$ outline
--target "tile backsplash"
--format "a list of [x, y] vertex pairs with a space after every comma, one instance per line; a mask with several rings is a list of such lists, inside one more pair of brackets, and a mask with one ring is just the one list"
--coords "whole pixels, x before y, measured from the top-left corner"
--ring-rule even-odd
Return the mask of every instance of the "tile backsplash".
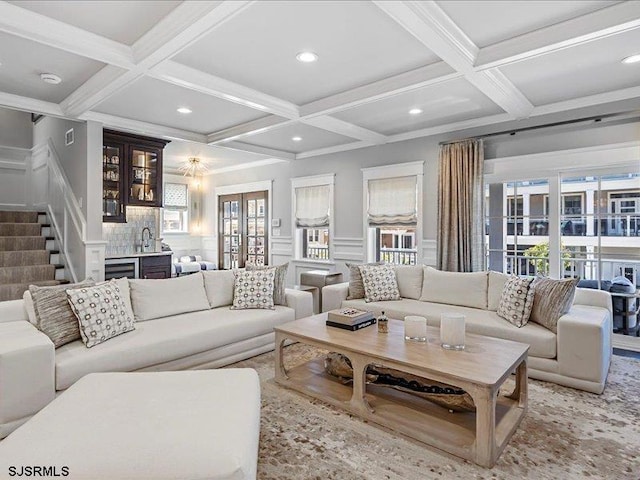
[[154, 240], [158, 237], [160, 216], [160, 208], [126, 206], [126, 215], [127, 223], [103, 223], [103, 239], [108, 242], [105, 252], [106, 256], [121, 255], [129, 255], [138, 251], [141, 244], [141, 235], [144, 227], [148, 227], [151, 231]]

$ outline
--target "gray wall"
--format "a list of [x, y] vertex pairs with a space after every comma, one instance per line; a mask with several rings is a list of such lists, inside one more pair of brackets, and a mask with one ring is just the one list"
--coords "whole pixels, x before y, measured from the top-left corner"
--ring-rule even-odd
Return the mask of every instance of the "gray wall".
[[20, 111], [0, 108], [0, 146], [6, 146], [31, 149], [32, 145], [32, 129], [31, 114]]

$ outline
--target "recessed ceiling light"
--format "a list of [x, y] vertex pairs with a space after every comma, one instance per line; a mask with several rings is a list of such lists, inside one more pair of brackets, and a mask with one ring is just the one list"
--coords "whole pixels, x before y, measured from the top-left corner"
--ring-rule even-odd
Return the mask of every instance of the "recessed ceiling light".
[[180, 113], [183, 114], [188, 114], [192, 113], [192, 110], [186, 107], [180, 107], [176, 110]]
[[422, 113], [422, 110], [419, 108], [411, 108], [408, 113], [412, 115], [418, 115]]
[[62, 81], [61, 77], [58, 76], [54, 74], [48, 73], [42, 73], [40, 76], [43, 82], [50, 84], [56, 85], [61, 83]]
[[294, 136], [293, 138], [292, 136], [292, 140], [295, 142], [299, 142], [302, 141], [302, 137], [298, 136]]
[[314, 62], [318, 60], [318, 55], [312, 52], [308, 51], [304, 51], [297, 54], [296, 59], [301, 62], [306, 63], [310, 63]]
[[640, 54], [636, 54], [627, 57], [622, 60], [622, 63], [629, 64], [637, 63], [640, 62]]

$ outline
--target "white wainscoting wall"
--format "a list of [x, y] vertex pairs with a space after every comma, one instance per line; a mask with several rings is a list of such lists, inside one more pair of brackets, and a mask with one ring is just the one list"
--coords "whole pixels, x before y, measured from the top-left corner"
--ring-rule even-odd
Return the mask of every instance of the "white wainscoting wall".
[[27, 149], [7, 146], [0, 146], [0, 209], [6, 210], [25, 209], [30, 208], [31, 199], [29, 194], [28, 185], [29, 170], [31, 155], [31, 150]]

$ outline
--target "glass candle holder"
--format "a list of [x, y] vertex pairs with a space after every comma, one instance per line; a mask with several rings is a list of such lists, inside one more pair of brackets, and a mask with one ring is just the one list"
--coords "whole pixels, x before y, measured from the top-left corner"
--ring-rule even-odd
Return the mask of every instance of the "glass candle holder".
[[443, 313], [441, 316], [440, 332], [441, 346], [446, 349], [453, 350], [463, 350], [465, 347], [465, 315], [454, 313]]
[[406, 316], [404, 320], [404, 326], [405, 340], [411, 340], [423, 342], [427, 340], [427, 323], [425, 317], [417, 316]]

